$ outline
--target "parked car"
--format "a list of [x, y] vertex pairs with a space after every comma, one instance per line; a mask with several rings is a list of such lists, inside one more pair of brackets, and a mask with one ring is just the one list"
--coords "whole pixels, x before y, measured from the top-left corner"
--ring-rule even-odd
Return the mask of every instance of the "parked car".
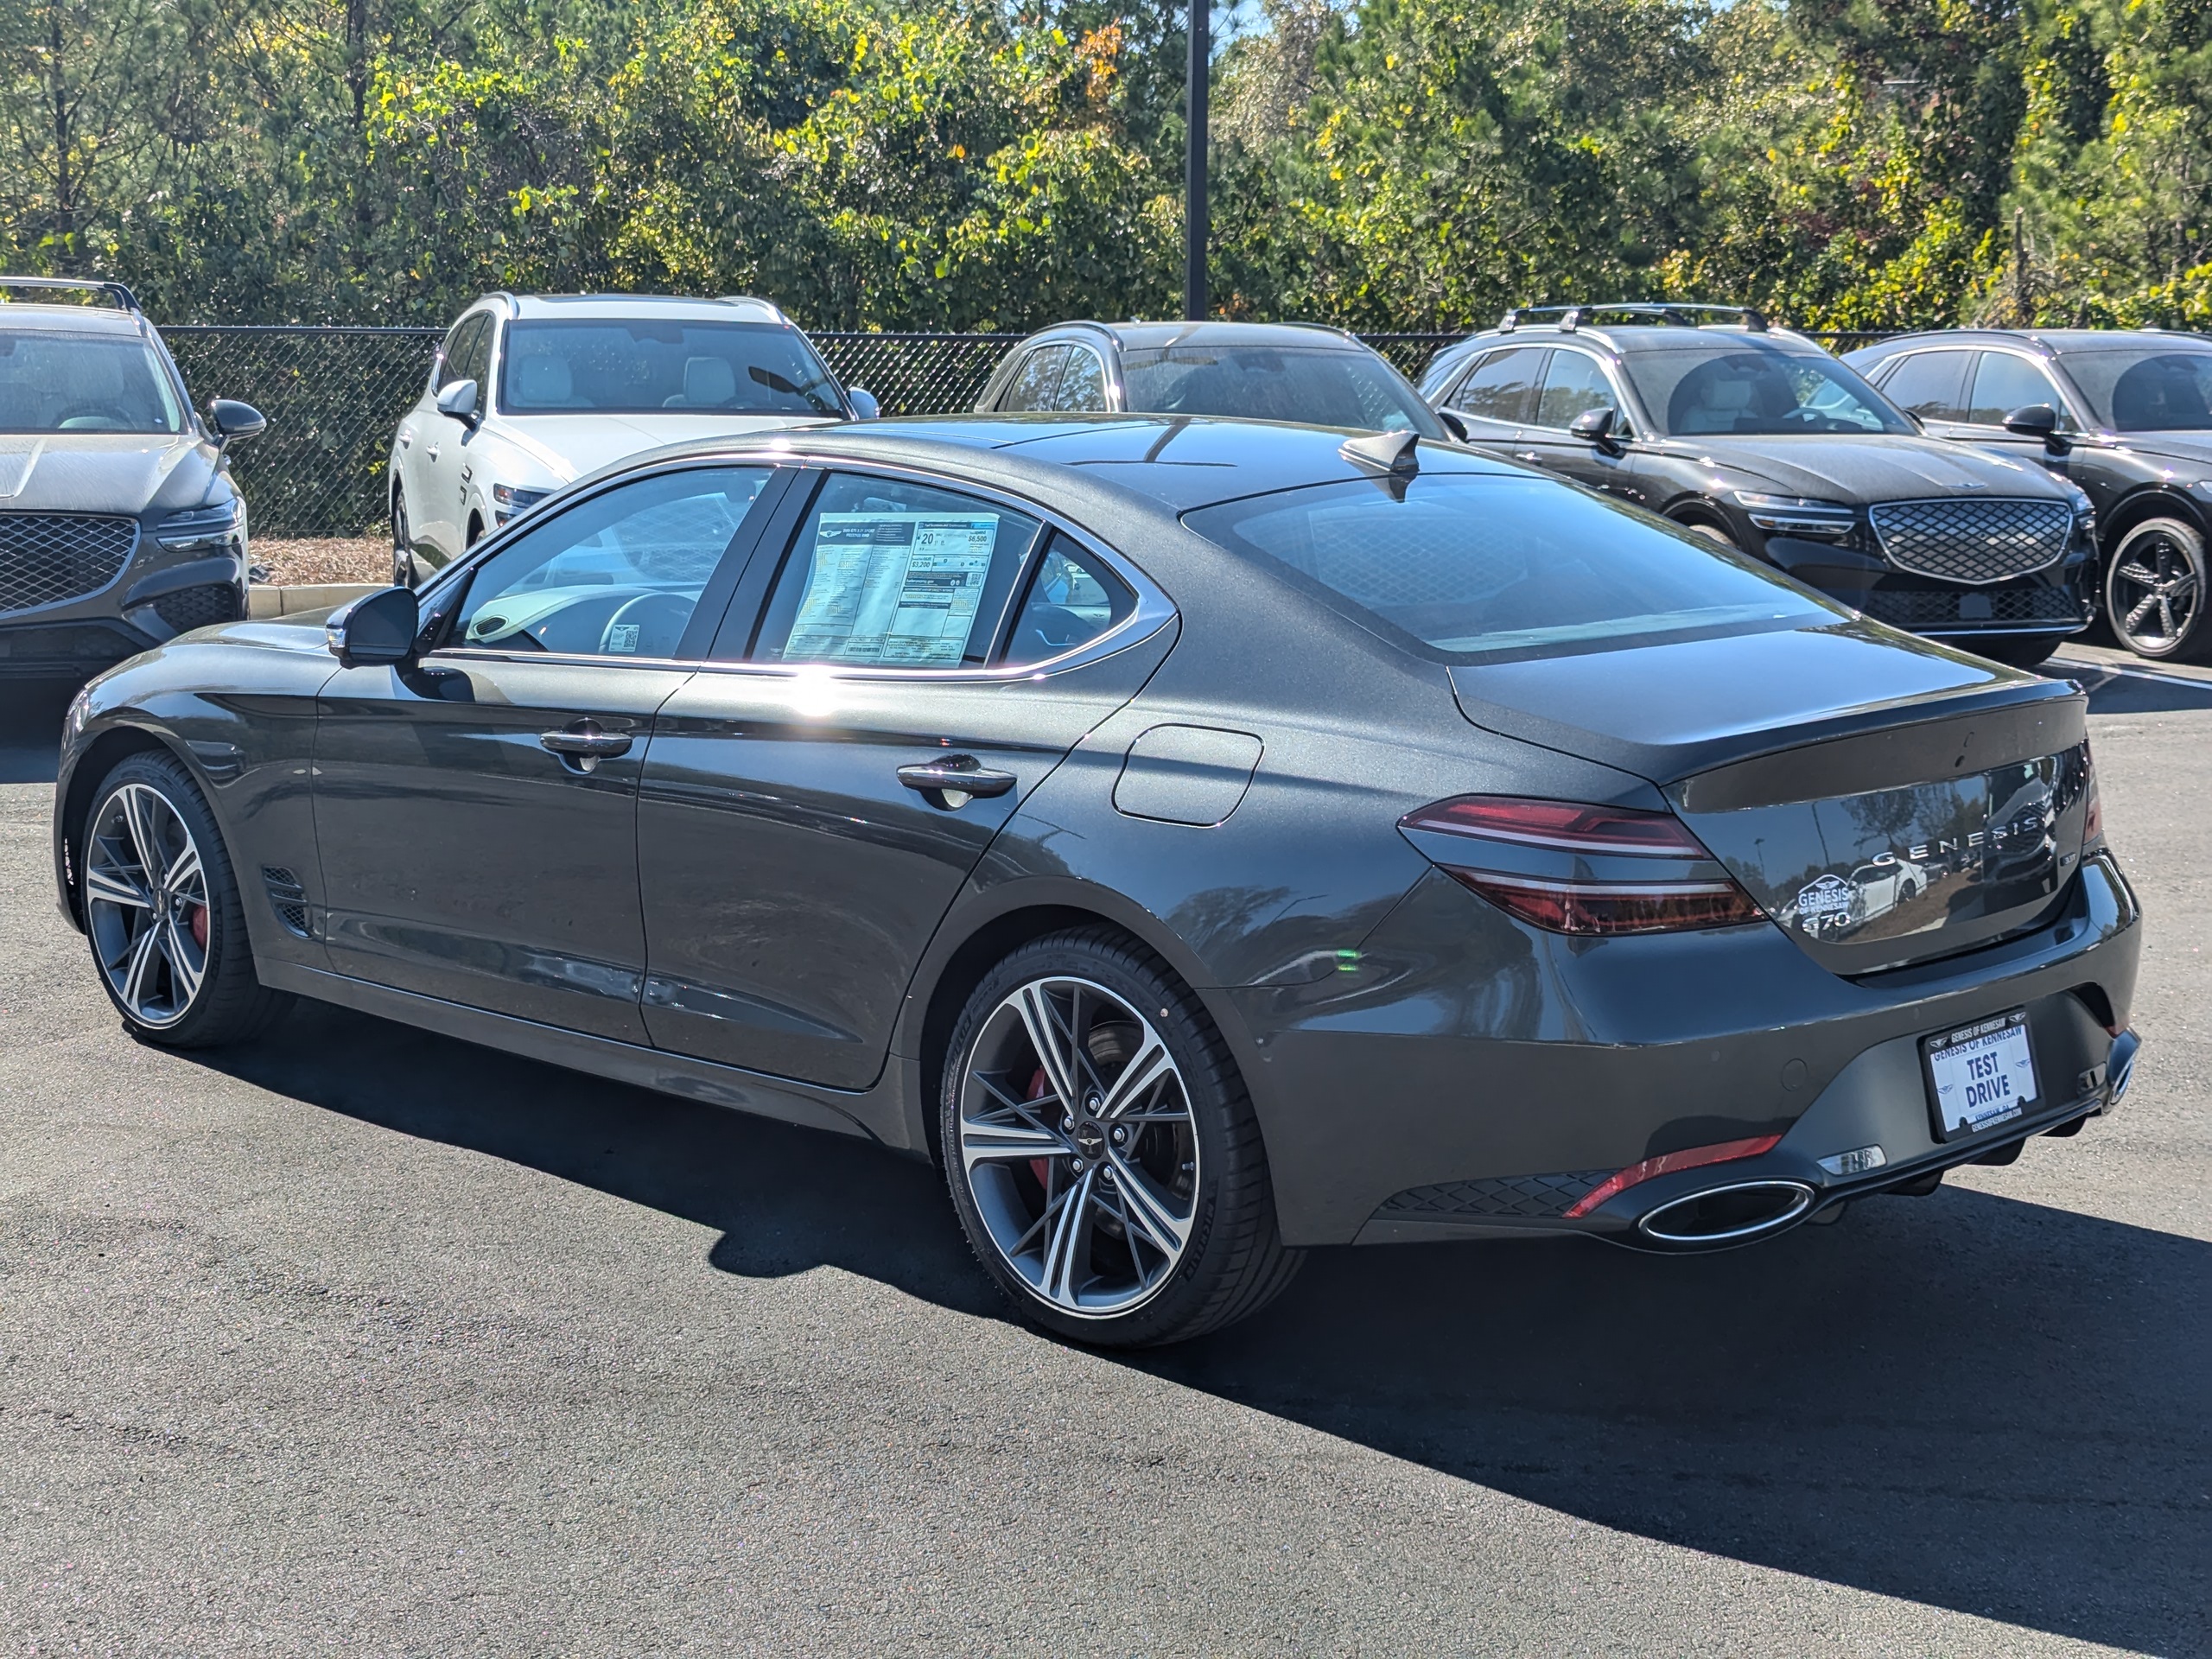
[[572, 480], [632, 453], [700, 438], [874, 416], [877, 404], [867, 391], [842, 389], [804, 334], [768, 301], [743, 297], [702, 299], [606, 295], [521, 296], [497, 292], [476, 301], [454, 324], [439, 350], [421, 397], [397, 424], [388, 473], [395, 582], [410, 585]]
[[1004, 354], [976, 404], [979, 412], [1150, 413], [1299, 423], [1354, 431], [1411, 431], [1436, 441], [1450, 434], [1410, 384], [1381, 356], [1345, 332], [1317, 325], [1080, 321], [1058, 324], [1030, 336]]
[[1918, 417], [1931, 435], [1969, 442], [2028, 465], [2039, 465], [2082, 487], [2096, 507], [2101, 556], [2100, 586], [2103, 612], [2119, 643], [2144, 658], [2212, 662], [2212, 624], [2205, 620], [2207, 524], [2212, 524], [2212, 338], [2148, 330], [1960, 330], [1915, 334], [1879, 342], [1845, 357], [1891, 399]]
[[1763, 559], [1877, 620], [2028, 667], [2088, 625], [2094, 610], [2092, 512], [2088, 496], [2032, 462], [1975, 454], [1928, 436], [1855, 372], [1809, 340], [1739, 308], [1625, 304], [1535, 308], [1510, 314], [1499, 327], [1440, 353], [1422, 378], [1423, 395], [1465, 424], [1471, 442], [1528, 464], [1543, 467]]
[[1878, 1191], [1929, 1192], [1951, 1165], [2009, 1163], [2027, 1135], [2071, 1132], [2129, 1081], [2139, 912], [2101, 830], [2080, 690], [1910, 639], [1641, 512], [1458, 447], [1259, 423], [1122, 416], [1047, 426], [1023, 417], [810, 430], [667, 449], [608, 468], [413, 589], [381, 590], [315, 622], [240, 623], [143, 657], [93, 684], [68, 715], [53, 830], [61, 901], [129, 1029], [163, 1046], [242, 1040], [296, 992], [581, 1069], [938, 1158], [976, 1254], [1024, 1315], [1059, 1335], [1109, 1344], [1169, 1341], [1248, 1314], [1283, 1287], [1303, 1246], [1575, 1232], [1658, 1249], [1704, 1249], [1764, 1237]]
[[196, 416], [174, 359], [127, 288], [118, 283], [0, 276], [0, 677], [84, 677], [181, 632], [245, 615], [247, 578], [246, 505], [225, 466], [225, 448], [264, 429], [263, 416], [245, 404], [218, 399]]

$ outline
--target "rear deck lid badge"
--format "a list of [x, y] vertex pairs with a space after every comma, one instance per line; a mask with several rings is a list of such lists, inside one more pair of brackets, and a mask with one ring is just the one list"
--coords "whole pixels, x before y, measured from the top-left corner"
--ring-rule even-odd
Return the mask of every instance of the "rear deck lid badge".
[[1838, 931], [1849, 925], [1857, 893], [1854, 884], [1832, 873], [1822, 875], [1799, 891], [1791, 906], [1799, 927], [1816, 937], [1824, 931]]

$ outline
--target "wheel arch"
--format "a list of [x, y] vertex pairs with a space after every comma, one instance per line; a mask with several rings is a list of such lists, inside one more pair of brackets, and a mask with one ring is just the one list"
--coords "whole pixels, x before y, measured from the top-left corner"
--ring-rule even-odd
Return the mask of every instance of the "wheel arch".
[[2113, 511], [2109, 521], [2100, 525], [2099, 563], [2108, 558], [2129, 533], [2151, 518], [2175, 517], [2204, 536], [2208, 529], [2206, 514], [2184, 495], [2161, 486], [2149, 486], [2124, 499]]
[[134, 753], [156, 752], [178, 760], [198, 783], [199, 772], [181, 745], [152, 728], [122, 722], [102, 730], [75, 759], [59, 808], [62, 886], [69, 919], [81, 932], [85, 924], [77, 874], [82, 869], [84, 831], [94, 793], [116, 766]]

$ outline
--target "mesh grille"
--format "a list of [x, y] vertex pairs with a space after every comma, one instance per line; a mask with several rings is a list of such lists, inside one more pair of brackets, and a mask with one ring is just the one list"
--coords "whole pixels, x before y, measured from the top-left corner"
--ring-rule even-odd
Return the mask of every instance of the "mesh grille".
[[288, 929], [302, 938], [310, 935], [309, 918], [303, 889], [293, 871], [280, 867], [263, 867], [262, 872], [275, 912]]
[[194, 587], [163, 595], [154, 601], [154, 608], [162, 620], [178, 633], [209, 625], [238, 620], [238, 600], [235, 588], [219, 584]]
[[137, 539], [137, 524], [133, 518], [101, 516], [0, 512], [0, 614], [53, 604], [96, 592], [117, 579]]
[[1870, 519], [1886, 556], [1899, 568], [1948, 581], [1983, 584], [2006, 580], [2045, 568], [2063, 556], [2071, 527], [2072, 510], [2065, 502], [2012, 499], [1948, 499], [1875, 505], [1870, 511]]
[[1854, 598], [1863, 615], [1905, 630], [1938, 628], [1957, 624], [2032, 624], [2047, 626], [2079, 624], [2084, 620], [2080, 601], [2067, 588], [2040, 585], [1977, 593], [1950, 590], [1876, 590]]
[[1377, 1214], [1393, 1217], [1453, 1216], [1490, 1217], [1556, 1217], [1607, 1179], [1612, 1172], [1599, 1170], [1452, 1182], [1405, 1190], [1386, 1201]]

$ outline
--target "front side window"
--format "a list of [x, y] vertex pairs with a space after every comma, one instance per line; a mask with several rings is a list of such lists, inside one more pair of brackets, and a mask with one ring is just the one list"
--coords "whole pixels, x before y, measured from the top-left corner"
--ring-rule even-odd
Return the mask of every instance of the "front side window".
[[500, 410], [510, 414], [715, 412], [725, 415], [843, 415], [842, 399], [827, 369], [798, 331], [774, 324], [712, 321], [637, 319], [526, 319], [508, 323], [499, 392]]
[[1048, 410], [1054, 407], [1052, 398], [1070, 349], [1064, 346], [1048, 346], [1032, 352], [1023, 362], [999, 405], [1006, 412], [1027, 412]]
[[985, 664], [1014, 591], [1043, 528], [1038, 519], [994, 502], [929, 486], [862, 474], [831, 474], [826, 478], [777, 576], [750, 658], [763, 663], [947, 669]]
[[1912, 425], [1852, 369], [1830, 357], [1741, 337], [1732, 340], [1641, 351], [1627, 356], [1624, 366], [1643, 404], [1671, 436], [1836, 435], [1876, 432], [1910, 434]]
[[1058, 410], [1080, 413], [1102, 413], [1109, 411], [1104, 364], [1096, 353], [1084, 347], [1071, 347], [1053, 401]]
[[165, 366], [147, 341], [137, 336], [0, 329], [0, 431], [13, 433], [54, 432], [176, 434], [183, 429], [186, 419], [181, 400]]
[[1132, 412], [1261, 419], [1364, 430], [1414, 430], [1425, 436], [1442, 438], [1443, 429], [1414, 389], [1384, 362], [1363, 350], [1272, 346], [1208, 346], [1193, 345], [1126, 352], [1122, 365], [1128, 407]]
[[1626, 436], [1625, 411], [1619, 410], [1619, 400], [1599, 364], [1578, 351], [1555, 350], [1544, 377], [1535, 425], [1565, 431], [1579, 416], [1593, 410], [1611, 408], [1617, 410], [1616, 435]]
[[1548, 348], [1521, 346], [1493, 353], [1483, 359], [1470, 373], [1452, 401], [1453, 407], [1475, 418], [1516, 426], [1531, 420], [1537, 387], [1548, 353]]
[[712, 575], [732, 549], [772, 474], [772, 469], [726, 467], [663, 474], [616, 487], [568, 509], [522, 533], [475, 569], [447, 643], [461, 647], [606, 657], [618, 661], [673, 657]]
[[1883, 393], [1894, 404], [1926, 421], [1955, 422], [1964, 419], [1963, 390], [1966, 367], [1973, 359], [1973, 353], [1951, 350], [1917, 353], [1906, 356], [1883, 384]]
[[484, 378], [488, 365], [492, 318], [486, 314], [478, 313], [463, 319], [448, 335], [442, 357], [437, 391], [463, 379], [477, 379], [480, 398], [485, 390]]
[[2136, 348], [2069, 353], [2064, 359], [2070, 374], [2111, 429], [2120, 432], [2212, 429], [2212, 353], [2202, 350], [2146, 350]]
[[1831, 621], [1844, 616], [1762, 565], [1604, 499], [1542, 478], [1421, 473], [1402, 495], [1367, 482], [1309, 486], [1197, 511], [1185, 516], [1190, 527], [1233, 552], [1293, 573], [1389, 635], [1407, 636], [1433, 652], [1471, 661]]
[[2064, 404], [2047, 374], [2036, 364], [2008, 353], [1982, 352], [1974, 375], [1966, 421], [1974, 425], [2001, 426], [2006, 416], [2017, 409], [2034, 405], [2047, 405], [2063, 416]]

